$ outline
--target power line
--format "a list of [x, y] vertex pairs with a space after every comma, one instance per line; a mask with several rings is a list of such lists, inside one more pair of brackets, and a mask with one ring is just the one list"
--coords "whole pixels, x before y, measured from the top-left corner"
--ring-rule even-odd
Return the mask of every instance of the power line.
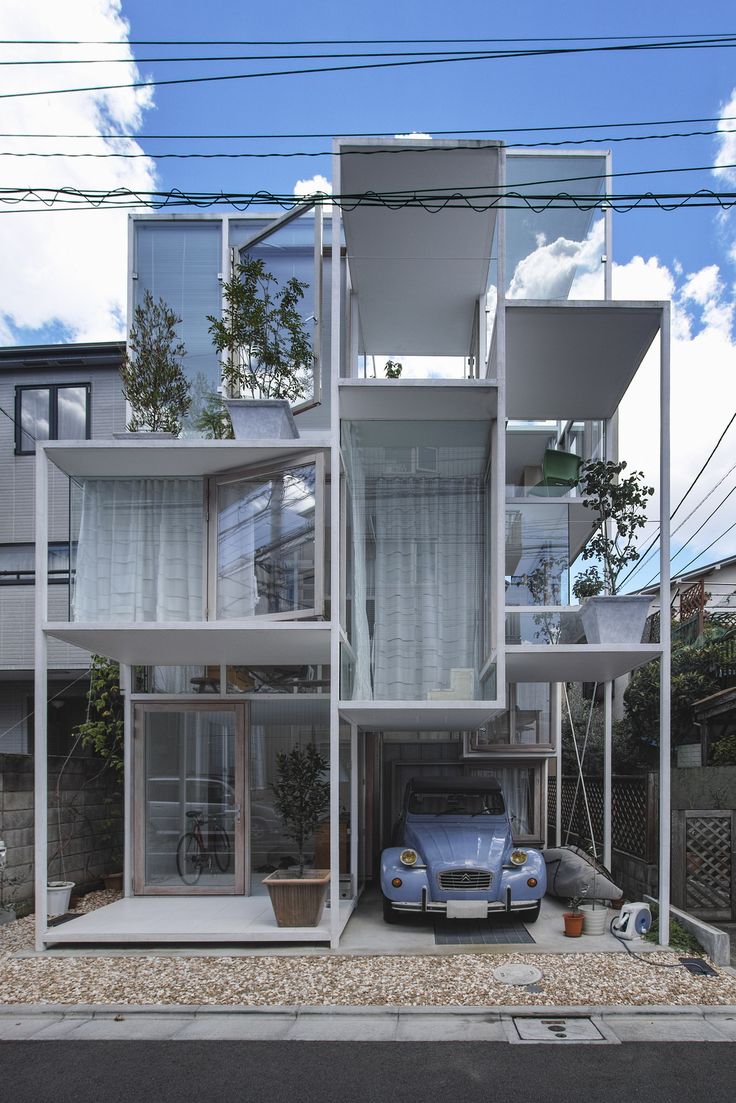
[[224, 74], [100, 85], [6, 93], [0, 93], [0, 99], [13, 99], [76, 93], [198, 84], [227, 81], [257, 79], [279, 76], [300, 75], [433, 65], [550, 56], [621, 52], [640, 52], [656, 50], [729, 49], [736, 47], [736, 37], [727, 36], [714, 39], [699, 39], [640, 42], [603, 46], [581, 47], [560, 47], [530, 50], [479, 52], [475, 55], [394, 61], [368, 62], [343, 66], [323, 66], [239, 74]]
[[[736, 410], [730, 418], [707, 458], [674, 509], [668, 520], [672, 521], [708, 466], [731, 426], [736, 419]], [[644, 550], [639, 560], [626, 575], [622, 581], [621, 585], [639, 569], [643, 564], [643, 560], [659, 539], [661, 534], [657, 532], [652, 537], [648, 548]], [[703, 498], [699, 504], [703, 505]]]
[[[392, 133], [379, 131], [361, 132], [343, 132], [336, 136], [333, 132], [305, 132], [293, 133], [185, 134], [129, 133], [119, 132], [84, 134], [71, 134], [28, 132], [12, 132], [0, 133], [0, 138], [5, 138], [114, 139], [123, 138], [138, 139], [142, 137], [152, 140], [275, 140], [351, 138], [368, 138], [395, 137], [395, 133], [405, 134], [410, 132], [409, 128], [396, 128]], [[720, 116], [626, 121], [515, 128], [503, 127], [441, 130], [433, 128], [424, 128], [419, 131], [440, 137], [453, 136], [541, 133], [605, 128], [616, 129], [633, 127], [687, 125], [699, 123], [736, 121], [736, 116]], [[705, 135], [721, 132], [711, 130], [692, 133]], [[685, 134], [676, 136], [690, 136]]]
[[[736, 484], [728, 492], [718, 505], [714, 508], [708, 516], [670, 559], [671, 568], [675, 561], [702, 530], [711, 519], [722, 507], [728, 499], [736, 490]], [[659, 572], [655, 572], [653, 578], [642, 588], [646, 589], [655, 582], [658, 576]], [[701, 552], [696, 558], [698, 558], [703, 553]]]
[[338, 39], [242, 40], [232, 39], [216, 40], [178, 39], [151, 40], [127, 38], [123, 40], [41, 39], [1, 39], [0, 45], [178, 45], [222, 46], [353, 45], [498, 43], [626, 41], [681, 39], [703, 39], [731, 37], [732, 32], [694, 32], [681, 34], [574, 36], [541, 37], [455, 38], [402, 38]]
[[695, 557], [688, 562], [685, 567], [680, 569], [679, 574], [684, 574], [690, 567], [694, 563], [706, 552], [732, 531], [736, 526], [736, 521], [735, 521], [706, 547], [701, 550]]

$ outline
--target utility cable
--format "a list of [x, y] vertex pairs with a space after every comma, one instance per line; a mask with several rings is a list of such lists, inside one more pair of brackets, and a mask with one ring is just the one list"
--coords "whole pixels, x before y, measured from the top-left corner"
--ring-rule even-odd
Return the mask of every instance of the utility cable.
[[186, 85], [264, 78], [269, 77], [369, 70], [445, 64], [462, 64], [473, 61], [486, 61], [536, 57], [619, 52], [639, 52], [657, 50], [712, 49], [733, 49], [736, 45], [736, 38], [729, 36], [715, 39], [676, 40], [586, 47], [563, 47], [531, 50], [482, 52], [469, 56], [358, 63], [350, 65], [309, 67], [298, 69], [275, 70], [256, 73], [225, 74], [140, 81], [123, 83], [5, 93], [0, 93], [0, 99], [15, 99], [76, 93]]
[[453, 38], [410, 38], [332, 39], [249, 40], [227, 39], [215, 40], [179, 39], [152, 40], [127, 38], [123, 40], [43, 39], [1, 39], [0, 45], [151, 45], [162, 46], [166, 45], [229, 46], [347, 45], [446, 44], [479, 43], [487, 44], [506, 43], [629, 41], [665, 40], [687, 38], [692, 40], [731, 37], [732, 32], [694, 32], [681, 34], [574, 36], [541, 37]]

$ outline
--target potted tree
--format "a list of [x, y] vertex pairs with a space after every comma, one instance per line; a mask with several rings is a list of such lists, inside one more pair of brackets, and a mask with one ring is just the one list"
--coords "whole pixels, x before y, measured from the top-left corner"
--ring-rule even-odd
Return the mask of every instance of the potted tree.
[[655, 489], [644, 484], [644, 474], [638, 471], [621, 478], [627, 462], [595, 460], [585, 462], [581, 471], [580, 483], [584, 506], [592, 511], [595, 517], [593, 534], [582, 552], [583, 560], [596, 560], [596, 564], [589, 567], [578, 576], [573, 586], [573, 594], [582, 602], [581, 615], [588, 644], [628, 644], [640, 642], [646, 621], [650, 598], [639, 595], [621, 595], [618, 591], [622, 573], [626, 567], [638, 560], [637, 537], [647, 520], [646, 507]]
[[223, 289], [225, 305], [222, 319], [208, 315], [214, 347], [223, 358], [222, 376], [230, 396], [226, 401], [236, 439], [294, 438], [299, 435], [292, 416], [290, 403], [304, 396], [308, 372], [313, 360], [312, 343], [298, 306], [308, 285], [292, 277], [281, 286], [275, 276], [267, 270], [262, 259], [246, 256]]
[[297, 745], [290, 752], [277, 754], [277, 782], [273, 786], [275, 808], [282, 821], [284, 833], [296, 843], [298, 855], [297, 869], [276, 870], [264, 878], [279, 927], [316, 926], [320, 921], [330, 877], [330, 869], [305, 869], [305, 851], [329, 805], [329, 784], [325, 779], [328, 763], [326, 758], [319, 753], [313, 742], [303, 747]]
[[584, 917], [580, 907], [581, 897], [574, 897], [570, 899], [567, 912], [563, 913], [564, 931], [565, 936], [570, 937], [580, 937], [582, 934]]
[[131, 408], [131, 417], [126, 427], [130, 433], [144, 432], [178, 437], [181, 430], [181, 422], [189, 410], [191, 403], [189, 383], [182, 369], [182, 359], [186, 351], [176, 332], [176, 326], [182, 321], [161, 298], [156, 303], [150, 291], [146, 291], [143, 303], [135, 307], [124, 360], [121, 367], [122, 391]]

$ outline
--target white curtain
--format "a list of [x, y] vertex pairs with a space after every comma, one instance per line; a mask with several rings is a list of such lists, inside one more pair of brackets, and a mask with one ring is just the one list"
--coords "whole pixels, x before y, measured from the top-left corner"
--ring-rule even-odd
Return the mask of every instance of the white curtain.
[[81, 520], [76, 561], [73, 619], [79, 622], [189, 621], [203, 619], [203, 547], [204, 533], [203, 488], [201, 479], [134, 478], [130, 479], [86, 479], [83, 484]]
[[[481, 605], [480, 583], [482, 523], [481, 481], [475, 477], [383, 477], [375, 480], [375, 550], [374, 699], [399, 700], [426, 700], [431, 691], [474, 698]], [[454, 686], [455, 678], [465, 679]]]
[[472, 770], [472, 776], [487, 776], [495, 778], [501, 785], [511, 823], [512, 831], [515, 836], [531, 835], [533, 827], [533, 798], [534, 770], [526, 767], [491, 767]]
[[367, 610], [366, 517], [366, 498], [365, 475], [361, 450], [355, 438], [355, 428], [350, 426], [350, 441], [344, 452], [348, 485], [350, 493], [349, 503], [352, 538], [353, 569], [352, 576], [352, 626], [351, 643], [355, 653], [352, 700], [370, 700], [373, 696], [371, 677], [371, 644]]

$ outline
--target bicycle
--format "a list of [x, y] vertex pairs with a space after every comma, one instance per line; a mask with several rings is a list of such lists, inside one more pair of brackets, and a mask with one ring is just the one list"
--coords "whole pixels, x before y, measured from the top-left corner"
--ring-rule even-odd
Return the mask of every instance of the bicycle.
[[196, 884], [205, 868], [210, 872], [214, 872], [214, 866], [221, 873], [227, 873], [231, 859], [231, 849], [229, 836], [220, 823], [213, 822], [221, 813], [208, 817], [200, 810], [186, 811], [186, 816], [192, 821], [190, 830], [182, 834], [177, 843], [176, 859], [177, 871], [183, 882], [188, 885]]

